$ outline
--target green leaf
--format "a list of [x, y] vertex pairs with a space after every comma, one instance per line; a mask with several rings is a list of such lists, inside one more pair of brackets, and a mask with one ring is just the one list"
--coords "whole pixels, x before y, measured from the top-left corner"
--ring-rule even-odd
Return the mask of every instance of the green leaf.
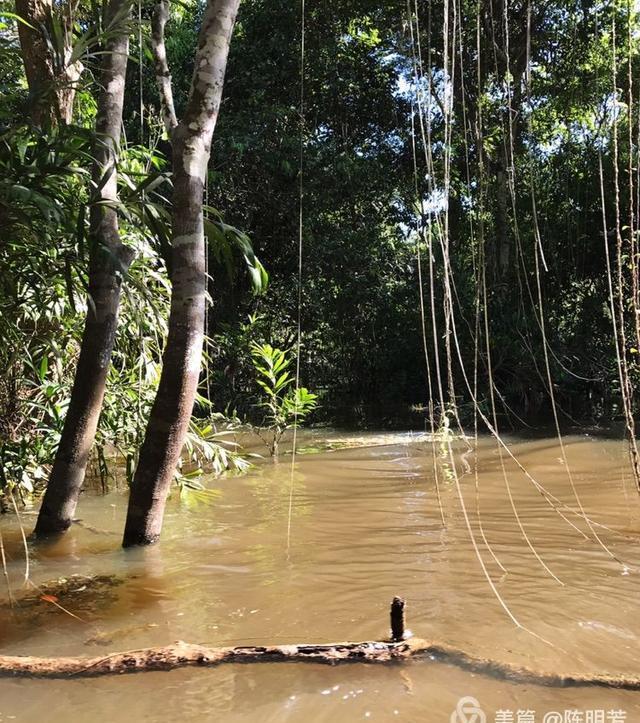
[[15, 13], [0, 10], [0, 17], [2, 17], [14, 20], [24, 25], [33, 30], [37, 30], [35, 28], [19, 15]]
[[48, 359], [45, 355], [41, 361], [39, 369], [39, 376], [41, 381], [45, 380], [48, 370]]

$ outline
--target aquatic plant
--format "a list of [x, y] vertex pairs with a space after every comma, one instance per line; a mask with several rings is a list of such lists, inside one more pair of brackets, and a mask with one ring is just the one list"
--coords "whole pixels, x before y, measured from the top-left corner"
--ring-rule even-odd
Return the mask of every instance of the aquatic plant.
[[[261, 344], [254, 342], [250, 346], [256, 377], [256, 382], [262, 393], [262, 398], [258, 405], [264, 412], [262, 424], [254, 429], [265, 443], [272, 457], [277, 457], [281, 438], [286, 430], [296, 426], [317, 407], [317, 395], [310, 392], [305, 388], [297, 385], [296, 378], [289, 370], [293, 360], [290, 350], [282, 350], [267, 343]], [[268, 439], [265, 433], [269, 434]]]

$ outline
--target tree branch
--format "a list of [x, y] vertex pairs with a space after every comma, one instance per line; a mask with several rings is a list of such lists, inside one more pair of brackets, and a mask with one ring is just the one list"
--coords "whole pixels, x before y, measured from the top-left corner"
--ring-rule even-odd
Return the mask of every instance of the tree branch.
[[467, 671], [510, 681], [556, 687], [596, 686], [601, 687], [640, 690], [640, 676], [630, 676], [566, 674], [549, 673], [515, 665], [472, 656], [445, 644], [438, 644], [417, 638], [404, 639], [409, 634], [405, 629], [405, 600], [396, 596], [392, 602], [390, 612], [392, 641], [347, 642], [324, 644], [297, 644], [273, 646], [207, 647], [179, 641], [173, 645], [127, 651], [100, 657], [87, 658], [79, 657], [45, 658], [22, 656], [0, 656], [0, 676], [52, 678], [93, 677], [105, 675], [153, 671], [167, 671], [182, 667], [207, 667], [227, 663], [285, 662], [310, 662], [334, 665], [349, 662], [372, 663], [393, 663], [415, 658], [427, 658], [455, 666]]
[[0, 677], [65, 678], [95, 677], [104, 675], [156, 671], [168, 671], [183, 667], [208, 667], [226, 663], [290, 662], [309, 662], [332, 665], [351, 662], [386, 664], [424, 658], [455, 666], [467, 671], [519, 683], [530, 683], [551, 687], [576, 687], [591, 686], [635, 690], [640, 690], [640, 677], [631, 676], [566, 674], [539, 671], [509, 663], [504, 663], [471, 656], [457, 649], [415, 638], [406, 641], [394, 642], [378, 641], [288, 645], [209, 648], [180, 641], [168, 646], [127, 651], [94, 658], [73, 657], [45, 658], [22, 656], [0, 656]]

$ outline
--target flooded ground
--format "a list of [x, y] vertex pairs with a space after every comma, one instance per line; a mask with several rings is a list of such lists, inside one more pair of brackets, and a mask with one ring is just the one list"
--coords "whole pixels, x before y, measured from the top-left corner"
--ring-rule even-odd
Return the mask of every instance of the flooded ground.
[[[215, 645], [380, 639], [388, 635], [388, 604], [396, 593], [408, 599], [409, 628], [418, 636], [457, 646], [472, 654], [548, 671], [640, 674], [640, 506], [622, 443], [575, 436], [565, 438], [570, 477], [556, 439], [507, 440], [517, 464], [490, 439], [481, 440], [477, 455], [456, 442], [455, 470], [444, 454], [424, 438], [407, 435], [316, 435], [300, 441], [309, 453], [299, 456], [293, 479], [290, 543], [287, 547], [290, 476], [289, 460], [259, 465], [249, 475], [210, 482], [212, 493], [170, 501], [162, 544], [147, 550], [120, 550], [126, 495], [83, 496], [78, 514], [87, 527], [78, 526], [51, 548], [30, 548], [30, 578], [36, 585], [73, 574], [117, 576], [122, 582], [64, 598], [73, 617], [45, 600], [0, 610], [0, 653], [45, 655], [92, 655], [181, 640]], [[556, 689], [498, 681], [428, 660], [403, 665], [326, 667], [312, 664], [257, 664], [75, 681], [0, 680], [0, 723], [7, 721], [252, 721], [449, 721], [460, 697], [474, 696], [489, 720], [555, 723], [566, 720], [614, 723], [640, 720], [640, 693], [588, 688]], [[0, 518], [13, 591], [18, 598], [30, 592], [21, 585], [26, 565], [15, 518]], [[521, 627], [514, 623], [491, 589], [477, 555], [501, 598]], [[565, 718], [566, 710], [578, 710], [583, 717]], [[336, 449], [317, 452], [328, 439]], [[26, 514], [23, 523], [30, 528], [35, 518]], [[580, 516], [580, 504], [592, 523]], [[437, 473], [442, 515], [436, 492]]]

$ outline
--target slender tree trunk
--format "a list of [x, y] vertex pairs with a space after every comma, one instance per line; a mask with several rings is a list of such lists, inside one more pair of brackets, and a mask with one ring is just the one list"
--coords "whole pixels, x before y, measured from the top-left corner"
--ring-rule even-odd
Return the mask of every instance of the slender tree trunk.
[[[16, 0], [16, 13], [29, 24], [18, 22], [18, 30], [24, 66], [30, 93], [30, 110], [32, 122], [40, 127], [47, 122], [61, 122], [67, 124], [71, 122], [72, 118], [75, 87], [83, 68], [82, 64], [78, 61], [71, 63], [73, 14], [74, 0], [67, 0], [54, 8], [52, 0]], [[60, 48], [56, 48], [56, 57], [52, 54], [46, 35], [52, 44], [58, 36], [64, 45]], [[62, 31], [60, 35], [53, 32], [53, 21], [54, 11]]]
[[88, 307], [80, 354], [71, 399], [58, 449], [35, 529], [35, 536], [42, 537], [63, 533], [71, 524], [94, 440], [103, 400], [107, 375], [116, 332], [122, 279], [133, 257], [133, 252], [120, 242], [117, 211], [111, 204], [117, 200], [117, 182], [116, 163], [120, 136], [129, 39], [127, 18], [131, 0], [111, 0], [107, 10], [109, 19], [122, 18], [106, 45], [102, 60], [94, 155], [93, 181], [98, 189], [90, 209], [90, 235], [89, 290]]
[[220, 105], [230, 41], [240, 0], [209, 0], [201, 27], [190, 94], [184, 117], [172, 132], [173, 156], [173, 245], [172, 298], [167, 345], [164, 353], [162, 375], [148, 425], [131, 491], [123, 542], [124, 547], [157, 542], [160, 535], [166, 499], [182, 449], [192, 410], [199, 379], [204, 331], [206, 284], [202, 203], [211, 143]]
[[153, 11], [151, 28], [152, 32], [151, 38], [155, 73], [161, 101], [161, 114], [167, 133], [171, 137], [173, 131], [177, 124], [177, 120], [174, 106], [171, 76], [167, 60], [165, 41], [165, 27], [169, 17], [170, 0], [158, 0]]
[[497, 250], [495, 262], [496, 269], [495, 274], [498, 280], [504, 280], [505, 275], [509, 273], [511, 260], [511, 240], [508, 209], [509, 203], [509, 192], [505, 154], [501, 153], [498, 169], [496, 173], [496, 213], [495, 217]]

